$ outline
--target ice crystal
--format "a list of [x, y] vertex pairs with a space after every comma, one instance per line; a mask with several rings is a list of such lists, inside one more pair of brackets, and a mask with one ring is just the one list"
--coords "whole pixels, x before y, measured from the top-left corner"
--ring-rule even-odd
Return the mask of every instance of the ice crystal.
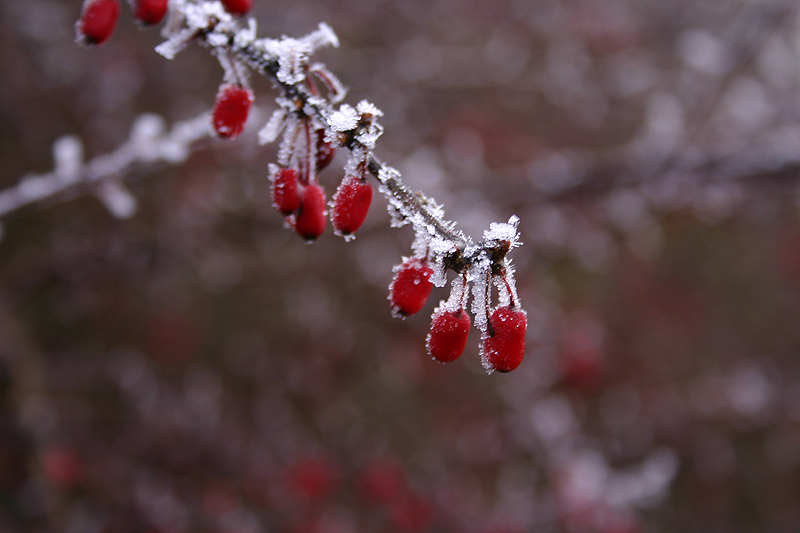
[[346, 132], [355, 129], [358, 124], [359, 119], [359, 115], [353, 107], [347, 104], [342, 104], [339, 109], [330, 115], [327, 120], [329, 126], [333, 131], [340, 132]]
[[489, 230], [484, 231], [484, 239], [488, 241], [505, 241], [510, 243], [510, 249], [522, 245], [519, 241], [519, 234], [517, 229], [519, 222], [519, 218], [514, 214], [507, 223], [491, 223]]
[[258, 132], [258, 140], [261, 145], [267, 144], [275, 141], [280, 134], [284, 127], [287, 115], [287, 111], [283, 108], [279, 108], [273, 112], [272, 116], [262, 129]]

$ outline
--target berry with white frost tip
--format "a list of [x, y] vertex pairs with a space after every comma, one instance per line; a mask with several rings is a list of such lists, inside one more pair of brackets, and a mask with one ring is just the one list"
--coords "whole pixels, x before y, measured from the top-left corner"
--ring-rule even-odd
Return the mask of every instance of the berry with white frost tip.
[[462, 308], [454, 311], [439, 307], [434, 312], [430, 332], [427, 338], [427, 345], [428, 353], [435, 359], [444, 363], [454, 361], [460, 357], [466, 346], [471, 322], [468, 313]]
[[405, 258], [403, 263], [395, 268], [395, 276], [390, 287], [390, 300], [394, 316], [410, 316], [420, 311], [427, 301], [433, 286], [430, 278], [433, 273], [433, 269], [427, 265], [427, 261], [417, 257]]
[[373, 196], [372, 186], [362, 177], [349, 175], [344, 177], [333, 198], [333, 205], [331, 218], [334, 229], [338, 234], [349, 235], [357, 231], [363, 223], [367, 215]]
[[274, 173], [272, 192], [273, 200], [273, 205], [284, 215], [289, 215], [297, 210], [300, 206], [299, 175], [298, 170], [291, 168], [281, 168]]
[[253, 95], [251, 91], [237, 84], [223, 84], [218, 94], [212, 116], [212, 124], [219, 137], [230, 139], [238, 137], [244, 129], [253, 100]]
[[300, 199], [300, 203], [294, 225], [295, 231], [308, 242], [316, 240], [324, 231], [326, 225], [325, 196], [324, 190], [317, 183], [312, 183], [302, 188]]
[[484, 338], [482, 346], [482, 364], [488, 371], [509, 372], [517, 368], [523, 359], [525, 350], [525, 337], [527, 326], [527, 317], [525, 311], [509, 306], [498, 307], [492, 314], [489, 320], [488, 336]]

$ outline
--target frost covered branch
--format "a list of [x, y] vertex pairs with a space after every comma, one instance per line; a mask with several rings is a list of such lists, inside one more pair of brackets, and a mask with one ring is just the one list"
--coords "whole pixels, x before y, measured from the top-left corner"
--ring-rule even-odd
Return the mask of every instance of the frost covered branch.
[[4, 217], [29, 205], [53, 199], [63, 194], [68, 195], [80, 189], [88, 189], [99, 197], [114, 216], [126, 218], [134, 214], [137, 200], [122, 185], [121, 180], [134, 166], [159, 163], [178, 164], [184, 162], [198, 141], [209, 137], [208, 114], [204, 113], [198, 117], [177, 123], [168, 131], [163, 117], [152, 114], [141, 115], [133, 125], [129, 139], [112, 152], [97, 157], [87, 162], [83, 162], [83, 146], [80, 140], [72, 135], [58, 138], [53, 147], [54, 170], [46, 174], [23, 176], [17, 185], [0, 192], [0, 217]]
[[[315, 240], [324, 230], [329, 214], [336, 234], [350, 240], [363, 222], [373, 195], [366, 174], [376, 177], [379, 191], [387, 198], [393, 227], [411, 224], [415, 233], [412, 255], [396, 267], [389, 297], [394, 316], [406, 317], [422, 309], [434, 285], [441, 287], [447, 283], [447, 269], [457, 274], [450, 297], [435, 309], [427, 349], [435, 359], [445, 362], [455, 360], [464, 350], [470, 326], [469, 309], [481, 334], [480, 355], [486, 371], [510, 372], [519, 365], [525, 352], [526, 313], [521, 307], [507, 253], [519, 244], [518, 217], [512, 216], [507, 223], [493, 223], [478, 243], [456, 228], [456, 222], [445, 220], [443, 208], [430, 198], [405, 186], [398, 171], [377, 159], [372, 153], [384, 129], [378, 121], [384, 113], [366, 100], [354, 106], [341, 103], [347, 90], [324, 65], [310, 62], [313, 53], [324, 46], [338, 47], [338, 38], [326, 23], [302, 38], [259, 39], [254, 18], [244, 17], [252, 2], [193, 0], [171, 0], [169, 4], [154, 2], [147, 11], [140, 2], [134, 14], [144, 24], [156, 24], [167, 14], [162, 33], [165, 41], [155, 50], [169, 60], [193, 42], [209, 49], [223, 67], [224, 77], [210, 121], [206, 115], [178, 125], [166, 135], [161, 120], [148, 115], [135, 124], [129, 141], [115, 151], [82, 165], [80, 141], [70, 137], [55, 144], [55, 172], [24, 178], [17, 187], [0, 194], [0, 216], [31, 203], [53, 197], [80, 184], [90, 187], [117, 217], [132, 216], [136, 202], [118, 180], [132, 165], [157, 161], [180, 163], [186, 158], [194, 142], [210, 135], [210, 124], [218, 137], [235, 138], [243, 131], [254, 98], [248, 82], [251, 71], [268, 77], [276, 88], [278, 108], [258, 135], [262, 145], [281, 138], [277, 164], [270, 166], [274, 204], [294, 230], [308, 242]], [[100, 44], [112, 35], [119, 9], [117, 0], [88, 0], [76, 27], [79, 43]], [[329, 205], [317, 176], [332, 160], [334, 149], [341, 147], [350, 150], [344, 177]], [[497, 293], [498, 305], [492, 306], [493, 294]]]

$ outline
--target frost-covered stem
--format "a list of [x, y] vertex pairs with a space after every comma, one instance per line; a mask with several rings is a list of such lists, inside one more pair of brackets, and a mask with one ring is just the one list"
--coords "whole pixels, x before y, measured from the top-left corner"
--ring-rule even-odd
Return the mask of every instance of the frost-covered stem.
[[133, 126], [130, 138], [114, 151], [94, 158], [87, 162], [82, 161], [83, 150], [81, 142], [73, 136], [61, 137], [54, 145], [54, 171], [44, 174], [24, 176], [17, 185], [0, 192], [0, 217], [4, 217], [31, 204], [49, 200], [82, 188], [90, 187], [115, 215], [125, 217], [132, 215], [136, 207], [136, 200], [125, 190], [120, 181], [133, 167], [144, 164], [169, 163], [175, 164], [184, 161], [198, 141], [210, 138], [208, 112], [197, 117], [177, 123], [167, 132], [164, 120], [157, 115], [147, 114], [140, 116]]
[[[372, 152], [368, 149], [367, 170], [384, 186], [381, 190], [387, 192], [409, 212], [413, 212], [424, 221], [426, 228], [431, 235], [452, 242], [456, 248], [444, 258], [444, 267], [462, 273], [483, 253], [488, 254], [494, 270], [501, 269], [509, 246], [493, 241], [484, 241], [475, 245], [461, 233], [453, 230], [455, 224], [441, 220], [429, 208], [431, 200], [422, 194], [411, 189], [402, 181], [400, 173], [377, 159]], [[298, 115], [315, 115], [323, 124], [327, 124], [335, 109], [324, 100], [313, 94], [302, 85], [287, 83], [281, 80], [278, 75], [280, 64], [277, 58], [269, 57], [252, 44], [237, 44], [234, 32], [226, 32], [229, 38], [231, 52], [254, 71], [268, 77], [285, 98], [295, 103]], [[352, 132], [343, 132], [342, 137], [342, 145], [351, 150], [365, 149]], [[207, 33], [199, 33], [198, 38], [203, 39]], [[325, 77], [324, 71], [320, 76]]]

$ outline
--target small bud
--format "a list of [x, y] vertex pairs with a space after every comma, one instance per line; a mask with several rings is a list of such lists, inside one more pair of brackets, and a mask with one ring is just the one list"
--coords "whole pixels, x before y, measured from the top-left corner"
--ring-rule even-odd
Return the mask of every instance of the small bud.
[[316, 152], [316, 167], [317, 171], [320, 171], [327, 167], [332, 161], [335, 155], [335, 149], [333, 145], [325, 140], [325, 129], [317, 131], [318, 138]]
[[76, 24], [77, 40], [83, 44], [92, 45], [99, 45], [105, 42], [112, 34], [115, 28], [120, 12], [120, 7], [117, 0], [88, 0], [84, 2], [82, 12], [80, 17]]
[[252, 7], [253, 0], [221, 0], [225, 10], [231, 14], [236, 15], [243, 15], [249, 12]]
[[273, 179], [272, 195], [274, 207], [280, 211], [283, 215], [288, 215], [296, 211], [300, 205], [300, 198], [298, 184], [299, 173], [296, 169], [288, 168], [280, 168], [275, 175]]
[[463, 309], [458, 309], [456, 312], [439, 307], [434, 311], [432, 319], [431, 330], [427, 338], [427, 345], [428, 353], [435, 359], [444, 363], [454, 361], [460, 357], [466, 346], [471, 322], [468, 313]]
[[223, 84], [218, 93], [212, 117], [212, 123], [215, 130], [221, 138], [236, 138], [241, 134], [247, 121], [249, 111], [253, 101], [253, 95], [251, 91], [236, 84]]
[[525, 337], [527, 326], [527, 319], [526, 314], [523, 310], [515, 309], [510, 306], [503, 306], [495, 309], [489, 320], [489, 335], [483, 340], [482, 351], [482, 359], [483, 365], [488, 371], [509, 372], [517, 368], [523, 359], [525, 350]]
[[138, 21], [144, 25], [156, 25], [165, 17], [168, 7], [168, 0], [132, 0], [133, 14]]
[[345, 235], [352, 234], [360, 228], [367, 215], [373, 195], [373, 190], [370, 184], [360, 177], [354, 176], [345, 176], [338, 188], [333, 198], [333, 206], [331, 218], [334, 229], [338, 234]]
[[390, 286], [390, 299], [393, 315], [398, 316], [410, 316], [420, 311], [427, 301], [433, 286], [430, 280], [433, 271], [421, 258], [406, 258], [402, 264], [395, 268], [395, 276]]
[[324, 231], [326, 225], [325, 196], [324, 190], [317, 183], [312, 183], [302, 189], [300, 199], [300, 203], [294, 226], [297, 233], [309, 242], [317, 239]]

